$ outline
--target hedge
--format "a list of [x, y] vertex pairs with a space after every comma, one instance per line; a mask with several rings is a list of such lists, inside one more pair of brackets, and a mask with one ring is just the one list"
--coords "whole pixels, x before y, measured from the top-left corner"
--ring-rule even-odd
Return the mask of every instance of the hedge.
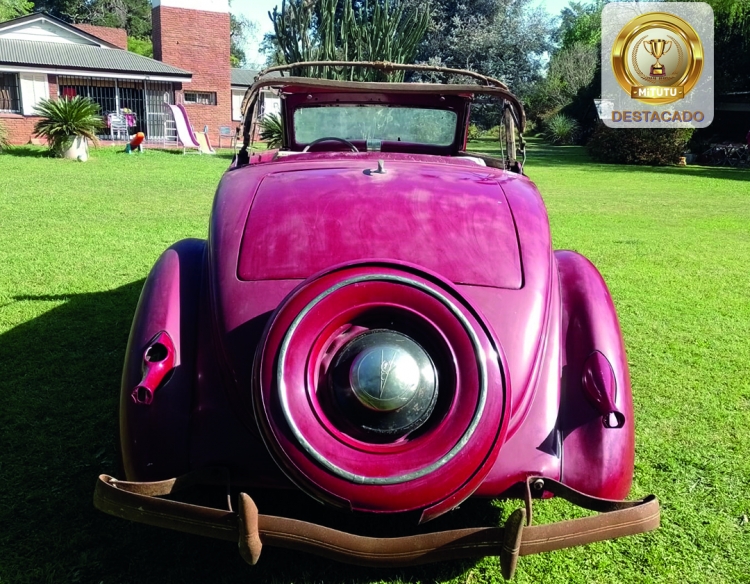
[[667, 165], [676, 164], [682, 156], [693, 133], [694, 128], [610, 128], [599, 122], [587, 145], [591, 157], [596, 161], [610, 163], [652, 165]]

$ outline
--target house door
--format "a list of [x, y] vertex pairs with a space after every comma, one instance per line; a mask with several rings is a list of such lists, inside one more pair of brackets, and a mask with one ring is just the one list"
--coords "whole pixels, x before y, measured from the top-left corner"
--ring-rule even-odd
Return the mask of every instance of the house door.
[[165, 112], [164, 103], [174, 104], [174, 95], [172, 84], [168, 82], [146, 82], [146, 136], [149, 141], [165, 141], [170, 138], [167, 126], [170, 116]]

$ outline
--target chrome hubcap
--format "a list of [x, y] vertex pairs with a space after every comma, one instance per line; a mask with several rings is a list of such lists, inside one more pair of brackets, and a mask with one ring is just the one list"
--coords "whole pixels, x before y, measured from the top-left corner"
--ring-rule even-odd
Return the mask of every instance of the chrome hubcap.
[[428, 353], [411, 338], [401, 333], [384, 329], [375, 329], [358, 336], [341, 349], [333, 360], [331, 381], [333, 392], [347, 426], [353, 424], [366, 432], [391, 435], [403, 435], [417, 428], [425, 422], [434, 408], [437, 398], [437, 376], [435, 367]]
[[416, 359], [406, 350], [394, 344], [383, 344], [367, 348], [354, 358], [349, 375], [350, 384], [355, 395], [362, 404], [371, 409], [384, 412], [396, 410], [403, 406], [413, 398], [420, 383], [421, 372]]

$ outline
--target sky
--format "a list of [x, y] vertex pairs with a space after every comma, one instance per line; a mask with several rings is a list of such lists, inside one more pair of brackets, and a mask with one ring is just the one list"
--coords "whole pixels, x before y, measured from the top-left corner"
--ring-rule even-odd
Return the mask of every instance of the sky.
[[[281, 4], [281, 0], [232, 0], [231, 5], [231, 11], [236, 14], [242, 14], [259, 25], [259, 36], [255, 39], [251, 39], [246, 48], [246, 56], [249, 65], [255, 62], [261, 64], [266, 60], [257, 50], [264, 33], [272, 31], [272, 26], [267, 14], [276, 6]], [[539, 4], [545, 7], [550, 14], [557, 15], [567, 5], [569, 0], [540, 0]]]

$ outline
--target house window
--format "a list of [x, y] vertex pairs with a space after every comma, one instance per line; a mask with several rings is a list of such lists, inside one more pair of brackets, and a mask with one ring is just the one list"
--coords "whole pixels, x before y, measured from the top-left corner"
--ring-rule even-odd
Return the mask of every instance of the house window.
[[4, 73], [0, 72], [0, 112], [12, 112], [16, 113], [20, 112], [19, 94], [18, 87], [18, 75], [14, 73]]
[[184, 102], [186, 103], [206, 105], [216, 105], [216, 92], [184, 92]]

